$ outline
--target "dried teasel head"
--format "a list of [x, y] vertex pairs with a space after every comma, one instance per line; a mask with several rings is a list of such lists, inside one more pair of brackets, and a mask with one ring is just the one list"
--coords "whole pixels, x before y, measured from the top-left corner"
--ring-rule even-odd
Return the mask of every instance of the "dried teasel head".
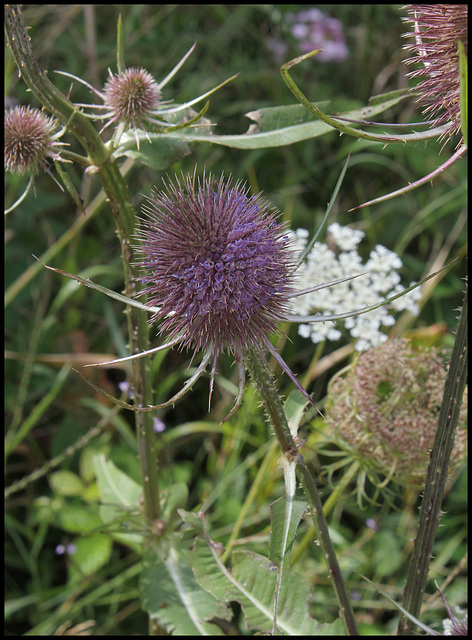
[[408, 17], [404, 19], [413, 29], [404, 37], [414, 38], [414, 43], [405, 46], [406, 50], [413, 53], [413, 57], [406, 60], [406, 64], [418, 64], [418, 68], [409, 73], [409, 77], [421, 79], [414, 89], [419, 95], [419, 101], [427, 106], [423, 112], [434, 120], [434, 126], [448, 125], [441, 138], [449, 139], [461, 133], [460, 83], [458, 41], [462, 43], [467, 57], [467, 42], [468, 8], [467, 4], [415, 4], [406, 6]]

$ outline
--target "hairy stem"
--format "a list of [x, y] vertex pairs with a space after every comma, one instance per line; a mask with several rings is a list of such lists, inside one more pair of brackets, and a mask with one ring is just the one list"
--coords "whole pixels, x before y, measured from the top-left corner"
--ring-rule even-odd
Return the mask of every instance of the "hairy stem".
[[332, 578], [333, 584], [340, 607], [340, 614], [344, 622], [349, 635], [359, 635], [356, 622], [350, 601], [335, 552], [329, 534], [328, 526], [324, 515], [321, 499], [311, 472], [305, 464], [299, 452], [290, 430], [281, 401], [269, 370], [260, 353], [255, 349], [247, 349], [246, 354], [246, 365], [256, 386], [274, 428], [276, 436], [284, 454], [292, 455], [297, 462], [297, 474], [302, 484], [311, 509], [313, 519], [325, 560]]
[[[455, 436], [467, 374], [467, 292], [466, 292], [463, 306], [458, 325], [438, 421], [438, 425], [431, 455], [431, 459], [426, 478], [413, 554], [406, 585], [403, 606], [415, 618], [419, 618], [436, 534], [439, 523], [440, 513], [444, 490], [448, 474], [448, 467]], [[416, 625], [406, 616], [401, 616], [397, 635], [415, 635]]]
[[[38, 63], [23, 23], [19, 5], [5, 5], [5, 26], [7, 41], [19, 70], [21, 76], [35, 97], [77, 138], [87, 155], [90, 165], [97, 167], [97, 173], [112, 210], [121, 244], [125, 284], [125, 295], [132, 298], [136, 287], [136, 277], [133, 266], [133, 252], [129, 241], [134, 231], [136, 216], [127, 187], [120, 173], [117, 163], [111, 159], [108, 147], [104, 144], [94, 126], [53, 84]], [[158, 476], [152, 415], [148, 413], [136, 413], [136, 422], [146, 515], [151, 522], [159, 518], [159, 501]], [[145, 312], [128, 305], [127, 313], [130, 353], [140, 352], [148, 348], [148, 330]], [[133, 389], [137, 406], [146, 406], [152, 404], [150, 382], [146, 362], [141, 358], [133, 363]]]

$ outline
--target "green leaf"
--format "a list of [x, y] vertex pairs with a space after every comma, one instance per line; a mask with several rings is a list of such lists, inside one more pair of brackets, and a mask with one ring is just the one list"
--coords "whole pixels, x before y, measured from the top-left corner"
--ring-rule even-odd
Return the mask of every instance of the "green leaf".
[[49, 479], [50, 484], [53, 490], [57, 493], [64, 496], [74, 496], [81, 495], [85, 487], [84, 483], [78, 475], [68, 470], [63, 469], [50, 474]]
[[179, 161], [185, 156], [191, 153], [187, 143], [182, 139], [169, 138], [161, 134], [149, 134], [149, 138], [144, 134], [138, 133], [139, 139], [139, 149], [137, 149], [136, 140], [132, 146], [120, 147], [119, 156], [126, 156], [138, 161], [155, 170], [163, 170], [171, 166]]
[[[103, 522], [112, 523], [125, 519], [129, 516], [135, 516], [142, 494], [142, 487], [115, 466], [113, 462], [107, 460], [103, 454], [99, 454], [94, 460], [98, 487], [102, 504], [99, 511]], [[143, 541], [141, 535], [117, 532], [113, 535], [118, 539], [126, 544], [139, 544]]]
[[289, 554], [287, 553], [293, 542], [300, 522], [307, 508], [307, 502], [296, 499], [291, 499], [286, 496], [282, 496], [270, 506], [271, 522], [271, 529], [269, 555], [270, 560], [275, 563], [280, 567], [282, 563], [288, 566]]
[[291, 433], [294, 438], [297, 436], [300, 423], [305, 411], [305, 409], [308, 403], [307, 399], [296, 389], [293, 389], [289, 394], [286, 400], [284, 407], [285, 412]]
[[69, 566], [69, 581], [79, 581], [86, 575], [91, 575], [95, 573], [109, 562], [112, 550], [112, 540], [105, 534], [97, 533], [81, 538], [76, 538], [74, 542], [76, 550], [72, 557], [73, 559]]
[[100, 517], [96, 506], [79, 504], [74, 504], [69, 502], [62, 505], [56, 515], [56, 522], [62, 529], [68, 532], [77, 534], [84, 533], [97, 529], [102, 525], [102, 521]]
[[[201, 133], [199, 128], [159, 134], [148, 133], [153, 142], [158, 138], [173, 139], [177, 138], [186, 142], [204, 142], [242, 149], [253, 149], [268, 148], [284, 146], [323, 135], [334, 131], [332, 125], [307, 112], [308, 116], [302, 116], [298, 105], [288, 105], [249, 112], [245, 115], [255, 121], [245, 134], [235, 135], [219, 135], [208, 132]], [[379, 102], [371, 105], [341, 113], [334, 116], [357, 120], [367, 120], [397, 104], [406, 94], [400, 94]], [[438, 130], [428, 130], [427, 132], [408, 134], [400, 136], [378, 135], [377, 140], [385, 143], [390, 142], [397, 142], [416, 141], [438, 136]], [[140, 143], [145, 140], [144, 134], [140, 135]], [[269, 129], [269, 123], [277, 128]], [[357, 126], [351, 123], [351, 128]]]
[[191, 636], [210, 635], [223, 635], [222, 631], [215, 625], [207, 621], [214, 618], [229, 619], [230, 613], [226, 605], [218, 601], [209, 593], [201, 588], [194, 576], [185, 551], [180, 548], [177, 540], [172, 540], [168, 549], [164, 552], [164, 548], [156, 544], [146, 550], [144, 554], [140, 584], [141, 600], [143, 608], [153, 617], [170, 633], [174, 635], [187, 635]]
[[[248, 118], [256, 123], [250, 127], [246, 135], [253, 131], [257, 133], [277, 130], [292, 126], [314, 121], [320, 119], [315, 115], [299, 104], [262, 108], [245, 114]], [[319, 108], [328, 108], [329, 102], [326, 101], [314, 104]]]
[[[195, 575], [199, 583], [218, 600], [225, 602], [236, 601], [241, 604], [248, 628], [267, 633], [273, 633], [274, 595], [278, 571], [275, 563], [260, 555], [251, 552], [237, 551], [232, 554], [233, 567], [232, 572], [224, 565], [217, 551], [218, 545], [212, 542], [205, 532], [205, 537], [199, 536], [189, 556]], [[279, 594], [277, 612], [277, 631], [285, 635], [345, 635], [345, 627], [341, 620], [328, 624], [321, 624], [308, 616], [307, 603], [311, 589], [310, 582], [286, 570]]]

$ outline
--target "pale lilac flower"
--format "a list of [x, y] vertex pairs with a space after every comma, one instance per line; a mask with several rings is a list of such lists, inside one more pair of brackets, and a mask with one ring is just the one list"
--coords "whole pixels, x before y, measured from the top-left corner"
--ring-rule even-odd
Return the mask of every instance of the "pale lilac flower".
[[338, 20], [328, 15], [323, 14], [320, 10], [314, 8], [302, 11], [296, 14], [288, 14], [287, 21], [292, 24], [291, 28], [291, 32], [298, 42], [299, 49], [303, 54], [318, 49], [322, 49], [317, 56], [317, 60], [324, 62], [339, 62], [345, 60], [349, 54], [345, 39], [342, 23]]

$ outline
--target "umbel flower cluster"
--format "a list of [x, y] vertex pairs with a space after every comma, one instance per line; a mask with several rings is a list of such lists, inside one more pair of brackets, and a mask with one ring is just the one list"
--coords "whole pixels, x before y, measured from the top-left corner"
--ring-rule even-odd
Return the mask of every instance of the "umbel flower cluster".
[[419, 65], [409, 76], [420, 80], [415, 89], [420, 96], [420, 100], [426, 105], [424, 112], [433, 118], [436, 127], [450, 122], [444, 135], [447, 139], [461, 132], [460, 80], [459, 69], [458, 41], [463, 43], [467, 55], [468, 25], [468, 4], [414, 4], [407, 5], [408, 15], [406, 21], [412, 25], [412, 32], [404, 35], [416, 41], [404, 48], [414, 54], [405, 63]]
[[[375, 247], [366, 263], [362, 265], [362, 259], [357, 250], [359, 244], [365, 235], [363, 231], [341, 226], [336, 222], [328, 227], [328, 244], [316, 242], [297, 271], [297, 285], [302, 289], [344, 278], [351, 278], [333, 288], [314, 291], [294, 299], [292, 303], [294, 312], [303, 315], [318, 313], [322, 315], [340, 314], [365, 306], [372, 306], [385, 298], [401, 292], [405, 289], [400, 283], [400, 276], [397, 270], [401, 268], [402, 262], [396, 254], [379, 244]], [[419, 287], [392, 302], [389, 309], [381, 307], [364, 315], [347, 318], [344, 322], [344, 326], [356, 340], [355, 345], [356, 350], [362, 351], [387, 341], [387, 335], [382, 331], [382, 327], [391, 327], [396, 321], [391, 312], [407, 310], [416, 316], [419, 312], [418, 302], [421, 298], [421, 289]], [[336, 341], [343, 337], [338, 325], [331, 321], [322, 322], [315, 322], [300, 324], [298, 334], [317, 343], [324, 340]], [[301, 253], [306, 249], [308, 238], [308, 231], [299, 228], [295, 233], [297, 250]]]
[[[330, 384], [326, 406], [327, 428], [337, 444], [364, 466], [387, 476], [392, 476], [399, 482], [416, 485], [423, 479], [433, 444], [444, 388], [446, 368], [437, 350], [414, 350], [406, 339], [393, 340], [359, 355], [347, 373], [334, 378]], [[465, 409], [464, 405], [450, 461], [451, 468], [464, 460], [467, 440], [464, 427]]]

